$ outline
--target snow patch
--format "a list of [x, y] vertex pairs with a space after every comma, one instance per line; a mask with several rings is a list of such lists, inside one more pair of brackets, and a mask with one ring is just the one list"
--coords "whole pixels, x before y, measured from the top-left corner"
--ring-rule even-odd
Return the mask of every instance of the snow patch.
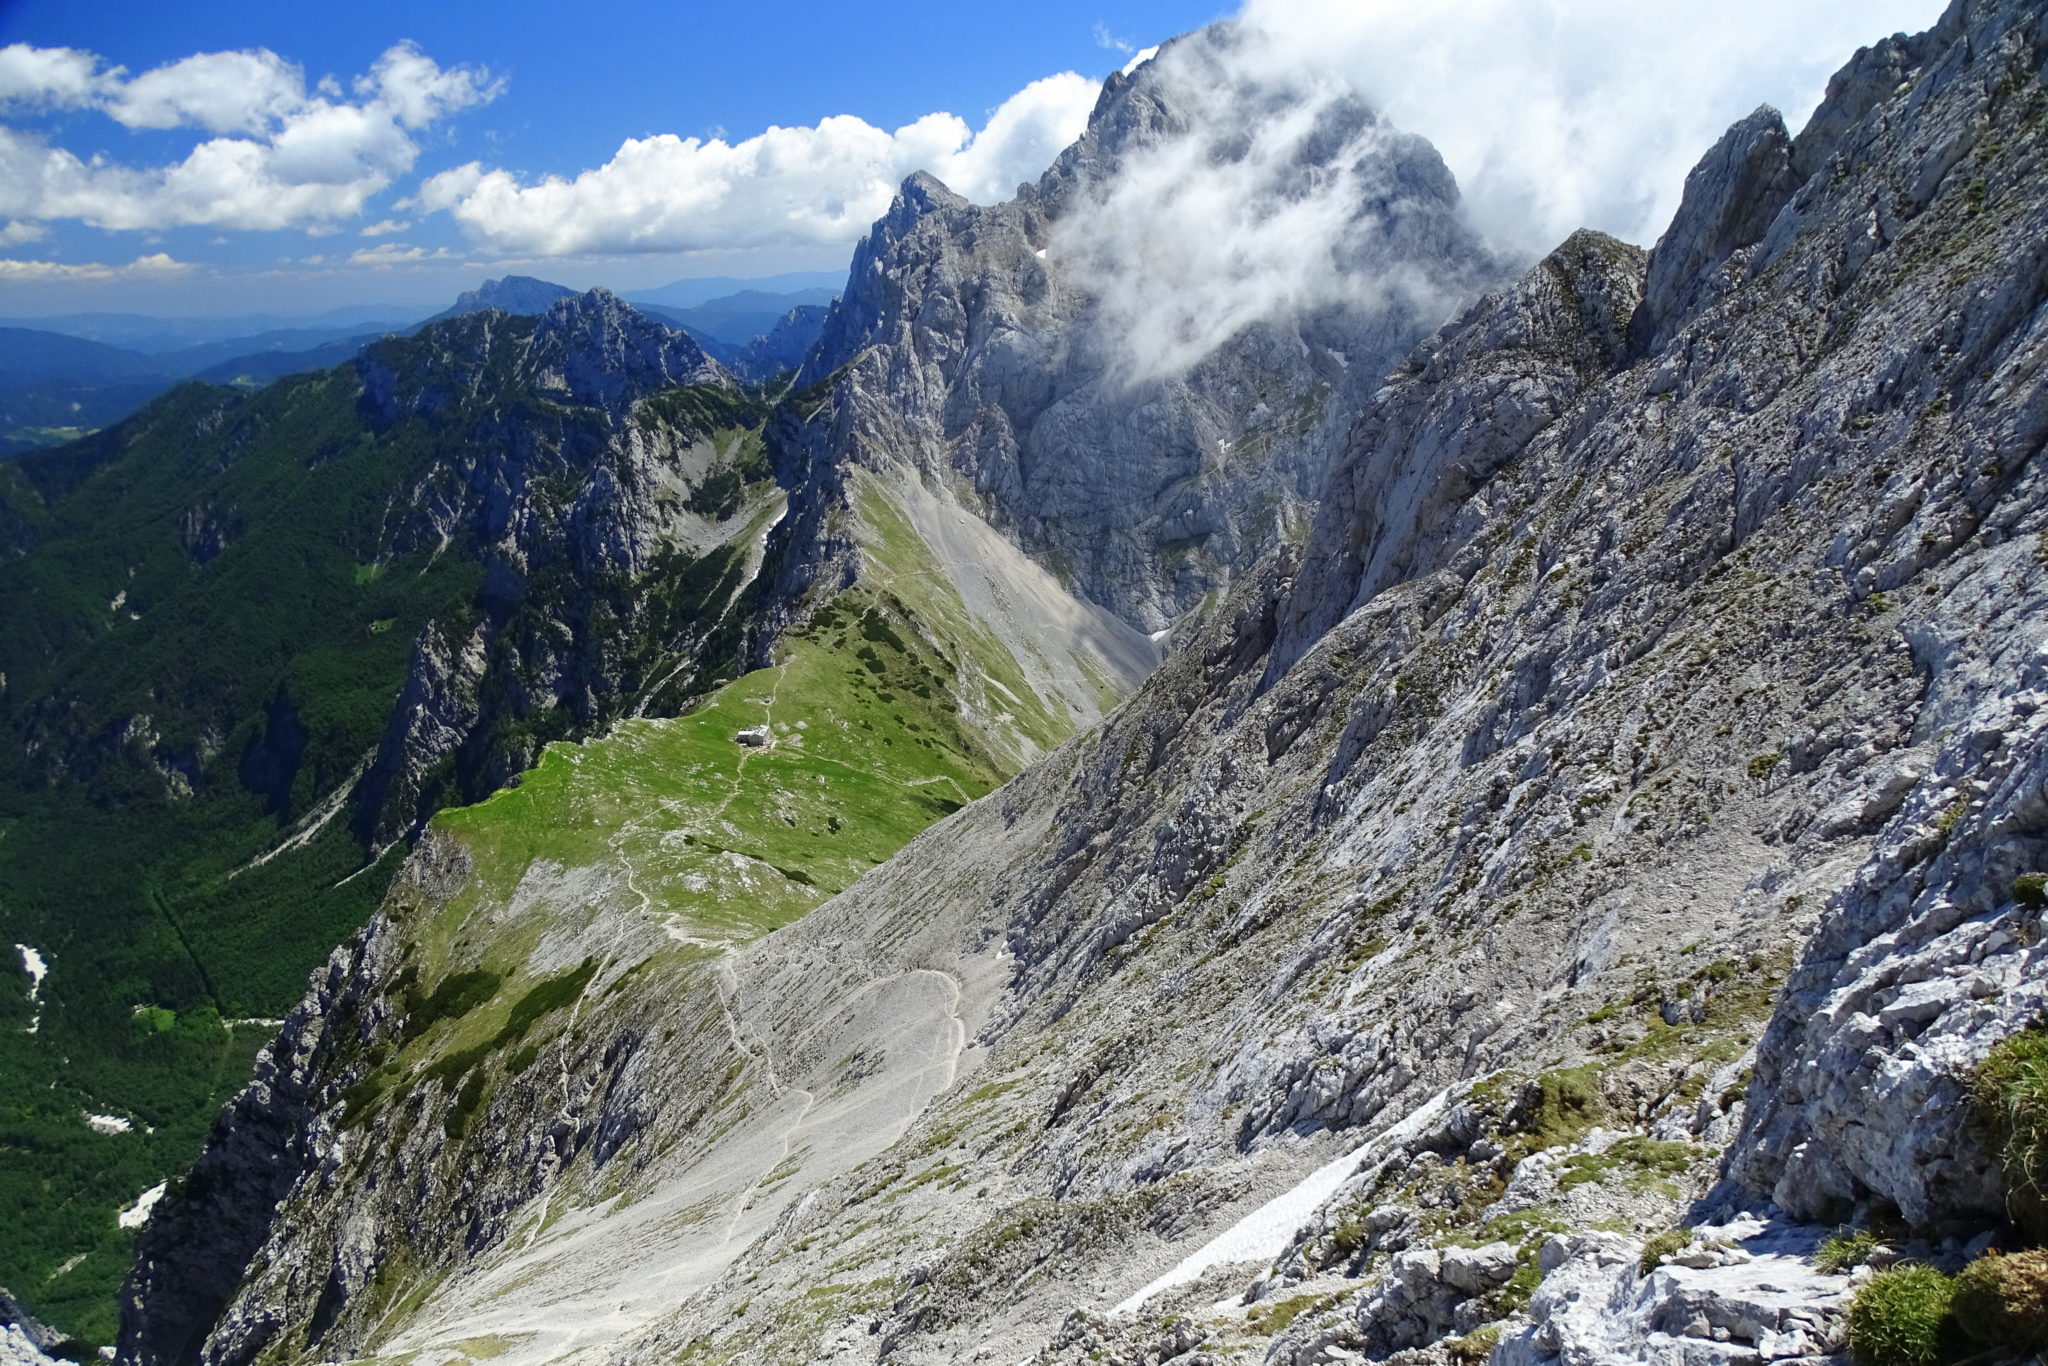
[[166, 1192], [168, 1182], [161, 1182], [140, 1195], [133, 1205], [117, 1215], [117, 1226], [126, 1229], [138, 1228], [147, 1223], [154, 1207]]
[[133, 1127], [132, 1122], [124, 1117], [101, 1114], [87, 1114], [86, 1123], [94, 1132], [110, 1136], [129, 1132]]
[[1380, 1135], [1315, 1169], [1293, 1187], [1256, 1209], [1116, 1306], [1112, 1312], [1133, 1313], [1149, 1298], [1171, 1287], [1188, 1283], [1214, 1267], [1243, 1262], [1270, 1261], [1286, 1250], [1298, 1231], [1324, 1202], [1337, 1193], [1371, 1153], [1419, 1134], [1447, 1108], [1450, 1092], [1445, 1090]]
[[41, 1015], [40, 990], [49, 970], [47, 961], [38, 950], [29, 945], [17, 943], [15, 946], [21, 957], [24, 970], [31, 979], [28, 1000], [35, 1008], [25, 1032], [32, 1034], [38, 1032]]
[[1290, 1189], [1256, 1209], [1115, 1307], [1117, 1313], [1134, 1312], [1148, 1299], [1162, 1291], [1194, 1280], [1213, 1267], [1242, 1262], [1267, 1261], [1284, 1251], [1296, 1231], [1323, 1202], [1339, 1188], [1356, 1167], [1359, 1154], [1354, 1149], [1316, 1169]]

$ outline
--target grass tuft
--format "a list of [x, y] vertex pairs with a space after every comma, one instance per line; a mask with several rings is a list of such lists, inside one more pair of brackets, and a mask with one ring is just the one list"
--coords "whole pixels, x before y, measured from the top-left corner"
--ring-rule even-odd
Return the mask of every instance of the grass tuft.
[[1879, 1244], [1877, 1236], [1868, 1230], [1849, 1230], [1826, 1240], [1814, 1256], [1815, 1268], [1825, 1274], [1835, 1275], [1844, 1274], [1864, 1264]]
[[1934, 1366], [1950, 1358], [1953, 1335], [1950, 1312], [1956, 1285], [1939, 1271], [1923, 1265], [1907, 1265], [1880, 1272], [1859, 1288], [1848, 1313], [1848, 1343], [1858, 1366]]
[[1551, 1072], [1538, 1077], [1521, 1099], [1517, 1127], [1528, 1139], [1533, 1150], [1575, 1143], [1597, 1124], [1604, 1113], [1597, 1090], [1598, 1068], [1587, 1066]]
[[1501, 1324], [1492, 1324], [1480, 1328], [1449, 1343], [1446, 1349], [1452, 1361], [1458, 1366], [1478, 1366], [1489, 1359], [1499, 1342], [1502, 1333]]
[[1694, 1236], [1691, 1228], [1679, 1227], [1656, 1235], [1645, 1242], [1639, 1260], [1638, 1268], [1640, 1276], [1648, 1276], [1669, 1257], [1675, 1254], [1692, 1243]]
[[1998, 1043], [1974, 1071], [1969, 1084], [1972, 1105], [2004, 1177], [2009, 1210], [2016, 1222], [2038, 1239], [2048, 1236], [2048, 1032], [2038, 1022]]

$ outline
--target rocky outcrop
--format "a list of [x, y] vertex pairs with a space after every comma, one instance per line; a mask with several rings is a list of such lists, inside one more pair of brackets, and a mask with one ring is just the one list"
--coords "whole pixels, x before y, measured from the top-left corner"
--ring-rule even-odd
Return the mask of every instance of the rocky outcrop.
[[[696, 679], [730, 659], [706, 653], [699, 670], [675, 667], [702, 651], [707, 601], [743, 588], [744, 535], [775, 496], [765, 466], [737, 473], [751, 488], [717, 510], [694, 502], [694, 489], [733, 453], [713, 446], [714, 413], [673, 414], [643, 401], [686, 385], [731, 393], [723, 421], [737, 427], [762, 421], [733, 388], [731, 377], [686, 335], [646, 317], [602, 289], [556, 301], [530, 324], [490, 310], [448, 322], [417, 340], [368, 349], [358, 363], [365, 407], [382, 430], [408, 423], [446, 426], [448, 413], [461, 413], [462, 440], [393, 505], [405, 509], [385, 531], [391, 554], [461, 543], [483, 563], [483, 584], [472, 611], [433, 623], [415, 640], [403, 690], [353, 799], [357, 829], [377, 847], [416, 832], [447, 791], [479, 799], [529, 767], [545, 742], [651, 706], [678, 706]], [[655, 589], [647, 577], [659, 569], [671, 582]]]
[[555, 303], [540, 315], [520, 366], [537, 390], [569, 403], [603, 408], [617, 422], [633, 400], [676, 386], [728, 384], [730, 376], [687, 335], [647, 317], [602, 288]]
[[[326, 1056], [360, 1047], [385, 1027], [387, 1006], [377, 994], [395, 972], [400, 949], [390, 924], [379, 921], [335, 952], [277, 1038], [257, 1057], [254, 1080], [217, 1121], [214, 1140], [144, 1227], [124, 1303], [124, 1319], [137, 1359], [154, 1365], [195, 1360], [269, 1233], [276, 1209], [301, 1178], [312, 1156], [311, 1143], [332, 1122], [322, 1118], [314, 1085]], [[278, 1327], [273, 1320], [241, 1330], [259, 1348]]]
[[0, 1366], [56, 1366], [54, 1354], [64, 1343], [62, 1337], [38, 1321], [6, 1290], [0, 1288]]
[[1590, 1232], [1552, 1238], [1544, 1245], [1538, 1265], [1544, 1279], [1529, 1307], [1530, 1327], [1504, 1340], [1494, 1358], [1498, 1366], [1528, 1366], [1565, 1360], [1631, 1361], [1670, 1366], [1828, 1358], [1844, 1346], [1842, 1321], [1854, 1282], [1869, 1275], [1827, 1274], [1812, 1266], [1824, 1232], [1813, 1228], [1771, 1228], [1758, 1219], [1694, 1228], [1692, 1244], [1663, 1264], [1644, 1271], [1640, 1244], [1613, 1234]]
[[734, 364], [735, 372], [752, 382], [764, 382], [799, 368], [820, 336], [828, 313], [827, 307], [820, 305], [798, 305], [783, 315], [767, 333], [755, 338], [740, 349]]

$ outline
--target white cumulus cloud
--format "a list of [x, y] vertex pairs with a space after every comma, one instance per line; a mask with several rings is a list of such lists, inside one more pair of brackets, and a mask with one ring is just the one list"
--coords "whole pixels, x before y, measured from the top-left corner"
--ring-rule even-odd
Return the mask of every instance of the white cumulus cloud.
[[197, 127], [216, 133], [259, 133], [267, 131], [307, 103], [303, 72], [274, 53], [261, 49], [198, 54], [152, 69], [122, 84], [117, 78], [106, 81], [105, 112], [127, 127], [157, 129]]
[[0, 282], [103, 281], [127, 278], [164, 278], [188, 272], [192, 267], [161, 252], [139, 257], [125, 265], [98, 263], [68, 263], [0, 258]]
[[775, 128], [736, 142], [669, 135], [626, 140], [608, 163], [568, 179], [551, 176], [530, 184], [510, 171], [469, 163], [426, 180], [416, 198], [419, 209], [450, 212], [471, 240], [494, 250], [540, 256], [800, 245], [852, 245], [887, 208], [899, 183], [914, 171], [927, 170], [970, 199], [988, 203], [1008, 197], [1020, 182], [1035, 178], [1083, 128], [1098, 91], [1097, 82], [1065, 72], [1032, 83], [995, 110], [979, 133], [953, 113], [935, 113], [890, 132], [852, 116], [831, 116], [810, 127]]
[[26, 109], [81, 107], [99, 100], [106, 78], [99, 74], [100, 59], [91, 52], [69, 48], [36, 48], [22, 42], [0, 47], [0, 108]]
[[353, 87], [358, 100], [351, 103], [331, 80], [308, 90], [303, 70], [266, 49], [197, 54], [130, 77], [119, 67], [100, 72], [100, 58], [74, 49], [38, 49], [19, 44], [0, 50], [0, 102], [12, 109], [91, 107], [132, 128], [192, 128], [211, 134], [177, 162], [152, 166], [125, 165], [99, 157], [85, 160], [24, 127], [0, 125], [0, 215], [29, 220], [75, 219], [106, 230], [150, 230], [198, 224], [234, 229], [325, 228], [360, 211], [367, 200], [412, 168], [419, 150], [412, 134], [463, 109], [493, 100], [503, 87], [480, 70], [441, 67], [409, 42], [388, 49]]
[[1686, 172], [1729, 125], [1764, 102], [1778, 107], [1795, 133], [1824, 93], [1826, 81], [1858, 48], [1900, 30], [1924, 29], [1939, 17], [1943, 0], [1727, 0], [1710, 6], [1661, 0], [1245, 0], [1241, 18], [1272, 36], [1278, 60], [1292, 68], [1340, 74], [1398, 125], [1433, 140], [1462, 185], [1478, 224], [1501, 242], [1541, 252], [1584, 225], [1642, 243], [1654, 242], [1674, 212]]
[[373, 247], [358, 249], [348, 257], [351, 264], [378, 266], [389, 266], [419, 263], [434, 260], [456, 259], [461, 255], [444, 248], [428, 249], [424, 247], [399, 243], [380, 243]]
[[504, 81], [491, 79], [488, 72], [462, 66], [443, 69], [411, 43], [401, 43], [385, 51], [374, 64], [369, 74], [354, 81], [355, 92], [375, 105], [390, 110], [405, 128], [419, 129], [466, 108], [490, 102], [504, 90]]

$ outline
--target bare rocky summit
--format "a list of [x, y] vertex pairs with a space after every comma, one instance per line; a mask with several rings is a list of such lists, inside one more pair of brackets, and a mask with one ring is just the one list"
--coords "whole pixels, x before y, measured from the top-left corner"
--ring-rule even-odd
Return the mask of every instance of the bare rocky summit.
[[[1399, 357], [1457, 304], [1504, 274], [1459, 217], [1457, 185], [1426, 141], [1391, 131], [1363, 104], [1269, 83], [1236, 83], [1223, 71], [1248, 35], [1222, 25], [1177, 40], [1133, 74], [1108, 79], [1085, 134], [1040, 180], [1003, 205], [973, 206], [927, 174], [914, 175], [854, 255], [846, 293], [834, 306], [798, 381], [827, 383], [841, 462], [907, 465], [1006, 533], [1075, 591], [1148, 633], [1167, 627], [1264, 550], [1300, 536], [1355, 407]], [[1177, 334], [1157, 341], [1183, 357], [1173, 366], [1131, 369], [1136, 319], [1104, 299], [1105, 276], [1130, 275], [1146, 253], [1118, 235], [1227, 233], [1231, 226], [1168, 218], [1162, 206], [1110, 203], [1124, 186], [1172, 174], [1183, 158], [1245, 167], [1258, 154], [1270, 159], [1244, 175], [1248, 211], [1275, 215], [1333, 182], [1357, 190], [1337, 259], [1306, 263], [1330, 281], [1327, 295], [1262, 315], [1206, 345]], [[1208, 307], [1193, 293], [1184, 300], [1153, 299], [1145, 317]], [[1243, 130], [1264, 120], [1283, 130], [1272, 147], [1251, 147]]]
[[[377, 921], [332, 961], [143, 1243], [121, 1355], [138, 1366], [360, 1359], [640, 1362], [1423, 1363], [1740, 1363], [1833, 1357], [1856, 1273], [1815, 1266], [1819, 1241], [1844, 1221], [1896, 1223], [1904, 1254], [1952, 1266], [2006, 1235], [2006, 1192], [1960, 1097], [1966, 1070], [2045, 1005], [2040, 914], [2014, 884], [2048, 866], [2048, 580], [2048, 8], [2038, 0], [1956, 0], [1934, 29], [1859, 52], [1797, 136], [1760, 110], [1708, 151], [1653, 251], [1579, 232], [1515, 282], [1483, 294], [1370, 385], [1315, 370], [1312, 329], [1252, 331], [1133, 407], [1039, 345], [1091, 307], [1038, 262], [1068, 181], [1173, 115], [1145, 69], [1106, 91], [1095, 129], [1033, 193], [981, 210], [915, 180], [873, 236], [810, 364], [832, 377], [786, 439], [793, 507], [771, 554], [859, 566], [836, 512], [883, 463], [992, 526], [1130, 625], [1162, 621], [1216, 591], [1130, 700], [801, 919], [751, 943], [679, 941], [639, 911], [628, 865], [532, 866], [510, 898], [484, 894], [459, 839], [429, 836]], [[519, 1053], [424, 1065], [397, 1101], [362, 1101], [422, 1009], [421, 963], [453, 980], [491, 936], [522, 936], [535, 974], [578, 977], [575, 1005], [533, 1017]], [[1303, 520], [1296, 538], [1253, 531], [1231, 481], [1162, 482], [1173, 461], [1249, 430], [1225, 380], [1271, 347], [1278, 393], [1329, 402], [1274, 483]], [[798, 622], [826, 577], [786, 562], [763, 579]], [[1261, 554], [1163, 555], [1170, 524]]]

